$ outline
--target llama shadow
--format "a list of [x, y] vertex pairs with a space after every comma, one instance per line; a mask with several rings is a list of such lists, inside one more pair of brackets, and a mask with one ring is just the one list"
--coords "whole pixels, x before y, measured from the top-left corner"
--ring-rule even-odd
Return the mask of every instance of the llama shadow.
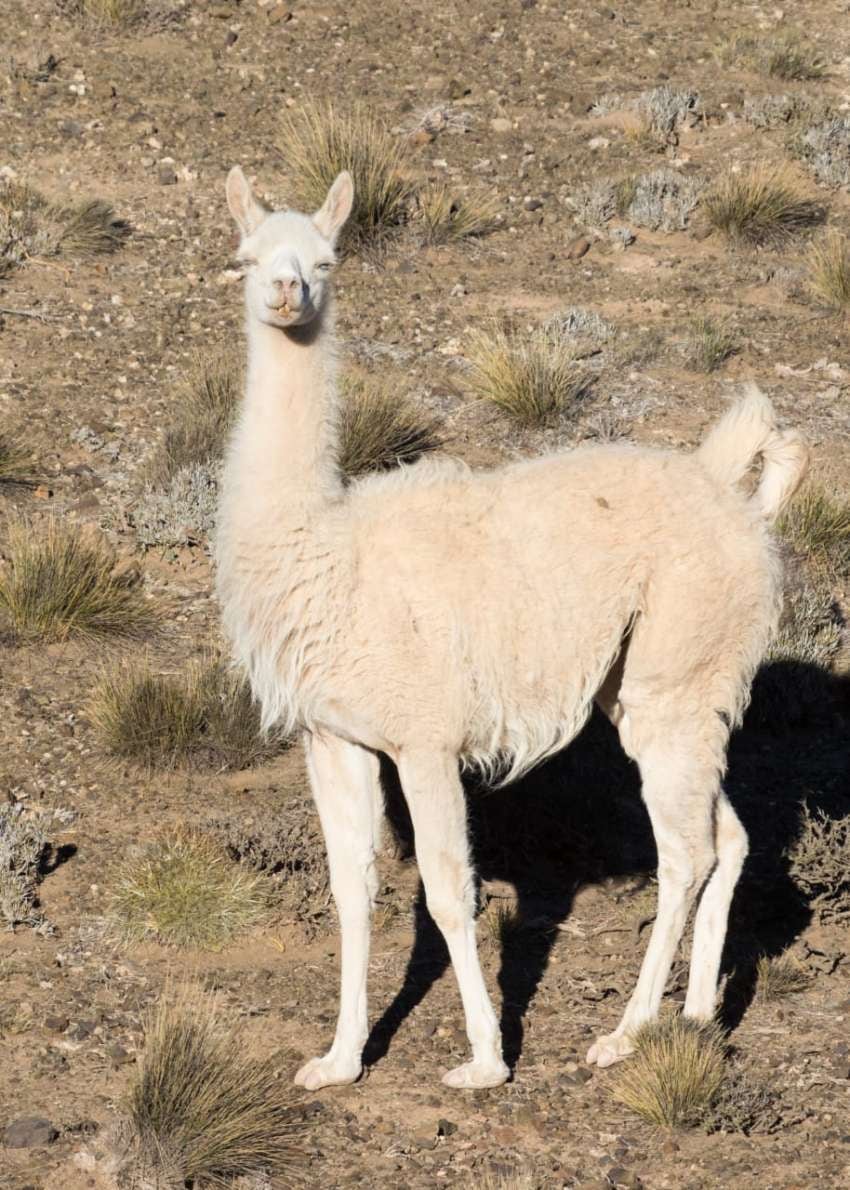
[[[522, 934], [503, 940], [499, 976], [505, 1061], [513, 1070], [522, 1053], [525, 1017], [548, 964], [557, 926], [569, 916], [577, 890], [587, 883], [616, 888], [654, 872], [657, 859], [650, 824], [641, 799], [638, 769], [622, 752], [615, 729], [596, 711], [581, 734], [566, 750], [512, 786], [495, 792], [471, 781], [466, 783], [471, 845], [478, 879], [513, 884]], [[725, 789], [750, 836], [750, 853], [733, 901], [723, 965], [727, 977], [721, 1017], [729, 1028], [738, 1024], [753, 997], [758, 957], [779, 955], [801, 934], [813, 917], [805, 896], [790, 877], [787, 850], [796, 839], [805, 807], [834, 819], [850, 813], [850, 681], [836, 679], [815, 666], [778, 661], [762, 668], [754, 684], [752, 704], [742, 728], [732, 735]], [[399, 1027], [450, 965], [446, 947], [427, 911], [421, 884], [415, 907], [415, 937], [403, 984], [385, 1013], [373, 1027], [363, 1055], [367, 1067], [384, 1057]], [[412, 828], [394, 766], [385, 760], [382, 770], [388, 818], [404, 854], [413, 854]]]

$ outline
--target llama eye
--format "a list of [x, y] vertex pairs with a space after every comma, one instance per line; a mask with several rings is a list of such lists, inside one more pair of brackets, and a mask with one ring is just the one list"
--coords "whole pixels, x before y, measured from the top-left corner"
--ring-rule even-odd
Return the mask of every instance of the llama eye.
[[259, 262], [256, 258], [248, 256], [241, 256], [236, 258], [236, 263], [237, 267], [245, 270], [257, 266]]
[[334, 262], [326, 261], [325, 262], [321, 262], [316, 265], [316, 269], [320, 272], [327, 273], [331, 271], [334, 266]]

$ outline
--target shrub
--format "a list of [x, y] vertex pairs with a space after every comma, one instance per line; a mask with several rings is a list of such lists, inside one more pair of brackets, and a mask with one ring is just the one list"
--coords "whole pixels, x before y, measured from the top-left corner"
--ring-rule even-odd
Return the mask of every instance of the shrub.
[[340, 434], [339, 466], [344, 476], [350, 479], [368, 472], [388, 470], [399, 465], [413, 462], [441, 446], [437, 421], [419, 410], [409, 398], [399, 396], [397, 390], [388, 384], [349, 376], [343, 378], [339, 428]]
[[625, 188], [621, 183], [618, 198], [621, 213], [639, 226], [667, 232], [686, 229], [690, 214], [699, 200], [702, 184], [698, 179], [687, 177], [665, 167], [630, 180]]
[[102, 200], [89, 200], [66, 206], [50, 202], [36, 190], [24, 184], [12, 180], [0, 183], [0, 277], [32, 257], [80, 256], [85, 257], [117, 251], [129, 233], [129, 226], [117, 217], [112, 207]]
[[46, 832], [41, 818], [27, 814], [20, 804], [1, 804], [0, 809], [0, 915], [10, 930], [20, 924], [32, 926], [43, 932], [50, 929], [38, 908], [37, 885], [40, 878], [40, 866], [48, 845]]
[[678, 127], [693, 119], [699, 102], [698, 93], [689, 91], [676, 91], [667, 85], [663, 85], [644, 93], [638, 97], [635, 107], [650, 132], [663, 139], [668, 140], [673, 137]]
[[193, 463], [179, 469], [167, 480], [164, 489], [147, 486], [130, 513], [139, 544], [147, 549], [201, 545], [210, 539], [215, 527], [218, 504], [218, 489], [217, 468], [204, 464]]
[[739, 172], [728, 172], [704, 198], [704, 208], [711, 223], [731, 239], [754, 245], [778, 243], [823, 221], [826, 211], [820, 204], [803, 196], [787, 167], [757, 164]]
[[804, 44], [797, 36], [790, 34], [784, 37], [765, 43], [763, 54], [764, 69], [769, 76], [787, 81], [804, 81], [820, 79], [826, 75], [827, 67], [819, 52]]
[[778, 523], [778, 530], [794, 549], [809, 560], [815, 567], [834, 577], [845, 578], [850, 574], [850, 501], [831, 495], [817, 485], [809, 484], [795, 498], [781, 516]]
[[836, 231], [832, 231], [812, 245], [809, 255], [810, 286], [815, 296], [831, 307], [842, 310], [850, 306], [850, 243], [847, 236]]
[[0, 433], [0, 485], [28, 485], [31, 481], [29, 465], [29, 455], [15, 439]]
[[596, 312], [577, 307], [571, 307], [550, 317], [545, 324], [546, 331], [551, 336], [575, 343], [603, 344], [616, 336], [616, 329], [599, 316]]
[[309, 101], [284, 117], [281, 134], [281, 150], [286, 168], [295, 180], [300, 204], [306, 209], [320, 208], [332, 183], [341, 171], [349, 170], [354, 182], [354, 207], [342, 234], [342, 244], [348, 246], [373, 245], [406, 221], [414, 187], [406, 173], [406, 152], [403, 142], [393, 136], [377, 116], [361, 105], [337, 107], [330, 103], [322, 105]]
[[522, 337], [498, 329], [479, 333], [472, 341], [470, 355], [472, 388], [480, 397], [493, 403], [525, 426], [545, 426], [575, 413], [581, 396], [586, 393], [590, 383], [589, 375], [576, 360], [573, 350], [565, 343], [556, 339], [544, 328], [539, 328]]
[[243, 678], [231, 672], [220, 660], [191, 664], [180, 675], [155, 674], [148, 664], [120, 665], [104, 676], [94, 695], [91, 711], [92, 720], [109, 752], [152, 769], [173, 767], [181, 763], [242, 770], [279, 752], [285, 741], [279, 733], [261, 734], [260, 713]]
[[211, 468], [218, 464], [222, 456], [227, 436], [235, 420], [242, 394], [241, 371], [234, 361], [232, 353], [222, 352], [206, 356], [197, 356], [184, 382], [175, 395], [176, 416], [173, 425], [167, 430], [149, 471], [150, 484], [161, 487], [167, 485], [179, 475], [194, 467]]
[[253, 1058], [240, 1032], [227, 1023], [217, 1002], [204, 992], [187, 986], [163, 997], [145, 1021], [145, 1046], [129, 1094], [130, 1134], [122, 1163], [124, 1175], [136, 1175], [132, 1185], [231, 1186], [237, 1178], [274, 1179], [274, 1184], [289, 1185], [304, 1157], [295, 1145], [302, 1119], [288, 1079], [281, 1078], [273, 1058]]
[[795, 147], [800, 156], [813, 172], [818, 181], [827, 186], [850, 186], [850, 115], [830, 117], [809, 127], [796, 142]]
[[0, 607], [18, 638], [37, 640], [63, 640], [73, 637], [140, 637], [154, 626], [154, 615], [144, 600], [139, 572], [131, 569], [118, 571], [115, 555], [104, 539], [50, 518], [40, 526], [23, 517], [8, 521], [0, 578]]
[[809, 974], [803, 966], [788, 953], [772, 958], [764, 954], [758, 958], [756, 971], [756, 997], [763, 1002], [771, 1002], [806, 989], [811, 982]]
[[423, 238], [425, 243], [433, 245], [460, 241], [472, 238], [480, 238], [499, 228], [500, 216], [495, 198], [465, 198], [457, 196], [445, 186], [439, 186], [421, 193], [418, 198], [419, 213], [424, 227]]
[[218, 948], [263, 918], [267, 903], [266, 887], [261, 877], [250, 875], [229, 859], [214, 839], [200, 833], [179, 828], [137, 850], [135, 854], [125, 854], [115, 872], [106, 916], [114, 933], [125, 942], [155, 941], [168, 946]]
[[812, 813], [809, 807], [805, 805], [797, 839], [788, 852], [789, 874], [808, 899], [811, 908], [822, 921], [843, 921], [850, 917], [850, 815], [832, 819], [822, 812]]
[[714, 372], [732, 355], [738, 350], [737, 337], [726, 323], [717, 323], [707, 318], [697, 318], [693, 323], [686, 345], [686, 359], [693, 370], [706, 373]]
[[636, 1053], [623, 1068], [614, 1087], [615, 1098], [647, 1122], [665, 1128], [693, 1127], [704, 1121], [723, 1086], [725, 1071], [725, 1045], [717, 1026], [695, 1024], [680, 1015], [646, 1024], [635, 1035]]

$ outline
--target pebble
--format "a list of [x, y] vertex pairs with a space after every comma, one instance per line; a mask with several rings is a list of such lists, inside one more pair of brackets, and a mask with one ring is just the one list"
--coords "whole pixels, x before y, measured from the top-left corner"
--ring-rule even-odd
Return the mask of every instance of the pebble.
[[58, 1129], [48, 1120], [37, 1117], [23, 1117], [11, 1122], [6, 1128], [3, 1134], [3, 1143], [10, 1148], [27, 1148], [43, 1146], [51, 1143], [56, 1140], [59, 1135]]
[[444, 1118], [439, 1118], [437, 1126], [437, 1135], [447, 1137], [452, 1135], [457, 1132], [458, 1128], [457, 1124]]
[[504, 117], [496, 117], [490, 120], [490, 124], [491, 128], [494, 132], [503, 134], [511, 132], [513, 129], [513, 125], [511, 121]]
[[292, 19], [293, 13], [284, 5], [280, 4], [269, 11], [268, 19], [271, 24], [279, 24], [288, 22]]
[[172, 165], [164, 164], [159, 167], [158, 174], [158, 180], [161, 185], [172, 185], [177, 183], [177, 174]]
[[539, 209], [544, 205], [542, 199], [530, 196], [526, 196], [523, 201], [524, 208], [528, 211], [534, 211]]
[[69, 1022], [69, 1017], [58, 1015], [48, 1015], [44, 1021], [44, 1026], [48, 1031], [56, 1033], [62, 1033], [68, 1028]]
[[591, 241], [586, 237], [582, 236], [574, 239], [567, 245], [565, 252], [566, 259], [572, 259], [576, 260], [582, 258], [589, 250], [591, 246]]

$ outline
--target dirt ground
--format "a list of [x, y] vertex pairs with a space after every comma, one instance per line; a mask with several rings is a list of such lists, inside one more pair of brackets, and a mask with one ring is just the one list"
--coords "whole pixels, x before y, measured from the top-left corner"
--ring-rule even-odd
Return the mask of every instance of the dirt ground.
[[[119, 253], [83, 263], [32, 260], [0, 281], [0, 307], [37, 316], [0, 312], [0, 421], [34, 449], [43, 486], [2, 493], [1, 503], [100, 525], [126, 556], [138, 554], [131, 518], [143, 468], [164, 431], [193, 356], [230, 343], [240, 354], [241, 297], [228, 269], [235, 243], [222, 192], [226, 170], [238, 162], [271, 199], [288, 197], [278, 149], [280, 115], [309, 97], [369, 102], [402, 137], [426, 108], [447, 104], [464, 119], [411, 151], [415, 177], [498, 197], [503, 226], [478, 246], [421, 247], [412, 228], [401, 233], [381, 260], [350, 256], [336, 285], [343, 361], [382, 373], [445, 421], [448, 449], [479, 466], [616, 431], [642, 443], [691, 446], [744, 379], [758, 379], [786, 419], [809, 434], [818, 482], [850, 496], [850, 353], [846, 319], [820, 308], [804, 291], [802, 242], [767, 251], [733, 250], [695, 214], [684, 232], [640, 229], [624, 251], [601, 232], [578, 260], [568, 246], [585, 231], [568, 202], [584, 182], [668, 166], [709, 181], [731, 162], [788, 159], [788, 128], [756, 128], [742, 117], [746, 97], [797, 92], [850, 108], [850, 25], [844, 0], [803, 0], [781, 8], [707, 1], [570, 5], [520, 0], [388, 4], [197, 0], [124, 32], [89, 26], [49, 0], [2, 0], [5, 43], [0, 79], [0, 165], [57, 199], [105, 197], [133, 229]], [[320, 1094], [307, 1137], [309, 1186], [478, 1187], [490, 1176], [528, 1170], [533, 1186], [754, 1187], [783, 1190], [850, 1185], [850, 964], [847, 931], [819, 923], [789, 878], [783, 852], [794, 837], [803, 800], [835, 816], [850, 809], [846, 717], [777, 730], [749, 721], [733, 742], [728, 789], [750, 830], [754, 850], [732, 910], [724, 1007], [738, 1066], [754, 1084], [771, 1089], [772, 1116], [747, 1132], [657, 1134], [612, 1100], [610, 1072], [584, 1067], [589, 1040], [615, 1025], [635, 978], [654, 906], [654, 855], [634, 776], [604, 724], [594, 722], [568, 753], [504, 794], [469, 789], [483, 900], [518, 899], [526, 927], [502, 946], [482, 929], [485, 973], [502, 1011], [512, 1082], [496, 1091], [461, 1094], [442, 1087], [439, 1075], [466, 1054], [458, 994], [442, 945], [421, 904], [414, 860], [382, 858], [384, 913], [374, 937], [367, 1075], [356, 1085]], [[168, 824], [225, 814], [252, 817], [286, 799], [306, 799], [304, 766], [297, 746], [269, 766], [235, 774], [148, 775], [107, 760], [87, 719], [87, 700], [109, 651], [89, 646], [0, 647], [0, 771], [4, 792], [33, 806], [73, 810], [39, 894], [54, 935], [0, 934], [0, 1125], [19, 1116], [46, 1116], [60, 1133], [49, 1147], [0, 1150], [2, 1190], [71, 1186], [72, 1156], [119, 1111], [141, 1040], [141, 1016], [171, 975], [202, 974], [264, 1051], [278, 1053], [284, 1073], [327, 1046], [333, 1030], [339, 945], [333, 915], [319, 906], [315, 922], [286, 914], [238, 945], [213, 954], [111, 945], [101, 927], [104, 899], [120, 856]], [[463, 358], [470, 331], [506, 314], [522, 329], [574, 305], [598, 312], [617, 332], [593, 362], [599, 376], [579, 417], [559, 430], [521, 433], [469, 395]], [[145, 648], [179, 667], [217, 638], [209, 559], [202, 546], [139, 557], [163, 628]], [[711, 50], [739, 30], [765, 35], [792, 23], [824, 51], [828, 77], [790, 84], [719, 62]], [[665, 149], [628, 133], [628, 120], [589, 111], [600, 95], [633, 96], [664, 83], [698, 92], [700, 118]], [[682, 356], [690, 318], [722, 315], [735, 327], [741, 350], [715, 375], [688, 371]], [[752, 999], [754, 960], [790, 947], [813, 976], [808, 990], [774, 1004]], [[821, 189], [795, 165], [836, 226], [850, 230], [848, 191]], [[676, 966], [669, 994], [683, 998], [683, 965]]]

